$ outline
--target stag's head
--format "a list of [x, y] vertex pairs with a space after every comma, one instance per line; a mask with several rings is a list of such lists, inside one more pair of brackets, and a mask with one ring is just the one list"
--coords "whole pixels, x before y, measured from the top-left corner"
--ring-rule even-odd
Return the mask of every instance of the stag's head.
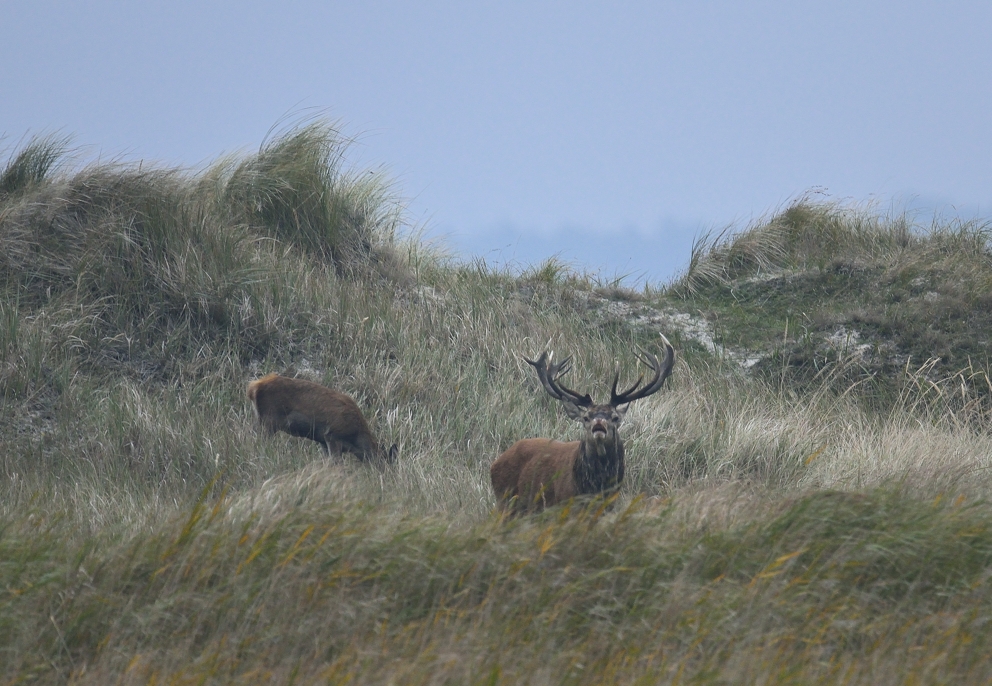
[[562, 402], [568, 416], [583, 424], [587, 438], [600, 445], [617, 441], [617, 430], [622, 422], [630, 403], [648, 396], [658, 391], [672, 371], [675, 360], [675, 352], [668, 339], [661, 335], [665, 351], [665, 358], [661, 363], [655, 355], [641, 349], [638, 358], [652, 370], [654, 376], [642, 387], [643, 373], [632, 386], [618, 393], [619, 371], [613, 381], [610, 401], [605, 404], [596, 404], [589, 393], [582, 394], [563, 385], [560, 380], [571, 368], [571, 357], [567, 357], [557, 363], [552, 363], [550, 353], [544, 352], [537, 361], [523, 358], [535, 368], [542, 384], [549, 395]]

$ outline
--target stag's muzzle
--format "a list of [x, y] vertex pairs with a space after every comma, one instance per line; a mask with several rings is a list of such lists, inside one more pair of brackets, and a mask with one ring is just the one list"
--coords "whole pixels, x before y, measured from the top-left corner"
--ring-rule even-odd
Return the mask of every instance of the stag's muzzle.
[[591, 432], [594, 438], [605, 438], [608, 434], [608, 426], [606, 421], [601, 419], [597, 419], [593, 421], [591, 428]]

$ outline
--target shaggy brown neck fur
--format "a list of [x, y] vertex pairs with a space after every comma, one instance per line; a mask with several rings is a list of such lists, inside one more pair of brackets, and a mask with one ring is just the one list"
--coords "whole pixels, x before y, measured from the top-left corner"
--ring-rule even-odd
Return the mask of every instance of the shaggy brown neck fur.
[[579, 494], [590, 494], [617, 489], [624, 478], [624, 446], [618, 434], [614, 434], [612, 440], [598, 442], [588, 435], [581, 441], [580, 453], [574, 464], [573, 475]]

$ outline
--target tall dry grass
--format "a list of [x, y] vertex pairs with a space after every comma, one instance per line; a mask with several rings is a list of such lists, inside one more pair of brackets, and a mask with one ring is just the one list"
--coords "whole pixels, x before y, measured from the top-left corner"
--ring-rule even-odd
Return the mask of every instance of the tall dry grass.
[[[765, 682], [895, 683], [985, 680], [992, 512], [987, 505], [990, 448], [979, 373], [934, 378], [932, 367], [905, 368], [896, 401], [879, 413], [825, 371], [812, 386], [754, 377], [671, 334], [681, 356], [664, 391], [631, 406], [623, 429], [629, 473], [616, 502], [578, 502], [537, 516], [502, 521], [495, 513], [487, 466], [513, 441], [528, 436], [571, 438], [578, 434], [521, 359], [547, 348], [576, 357], [569, 385], [602, 397], [617, 365], [624, 380], [636, 378], [635, 346], [655, 344], [651, 333], [597, 316], [581, 293], [598, 285], [552, 261], [520, 275], [451, 260], [401, 233], [402, 207], [381, 178], [345, 167], [346, 140], [329, 125], [311, 123], [275, 136], [254, 155], [223, 160], [201, 171], [106, 165], [71, 168], [58, 141], [37, 141], [10, 157], [0, 210], [0, 677], [54, 683], [161, 682], [542, 683]], [[399, 462], [386, 470], [322, 456], [314, 443], [259, 433], [243, 390], [248, 380], [269, 371], [297, 374], [353, 394], [384, 441], [401, 445]], [[780, 221], [774, 250], [758, 247], [731, 263], [748, 270], [792, 251], [855, 250], [864, 260], [938, 245], [855, 224], [833, 209], [811, 208], [815, 221]], [[831, 235], [863, 232], [863, 250]]]

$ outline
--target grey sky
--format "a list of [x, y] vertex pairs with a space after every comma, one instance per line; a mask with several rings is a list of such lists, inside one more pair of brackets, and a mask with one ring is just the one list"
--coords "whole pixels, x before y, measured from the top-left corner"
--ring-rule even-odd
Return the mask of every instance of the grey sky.
[[968, 217], [988, 215], [992, 196], [992, 2], [633, 2], [627, 3], [483, 2], [58, 2], [7, 0], [0, 22], [0, 130], [8, 150], [27, 134], [64, 131], [91, 156], [125, 156], [188, 166], [210, 161], [223, 153], [256, 148], [271, 126], [287, 115], [324, 111], [360, 138], [351, 159], [360, 164], [387, 167], [410, 202], [411, 215], [434, 235], [448, 234], [452, 246], [497, 260], [536, 261], [555, 252], [606, 274], [641, 273], [662, 280], [685, 263], [694, 233], [762, 216], [809, 189], [824, 188], [832, 199], [918, 205]]

